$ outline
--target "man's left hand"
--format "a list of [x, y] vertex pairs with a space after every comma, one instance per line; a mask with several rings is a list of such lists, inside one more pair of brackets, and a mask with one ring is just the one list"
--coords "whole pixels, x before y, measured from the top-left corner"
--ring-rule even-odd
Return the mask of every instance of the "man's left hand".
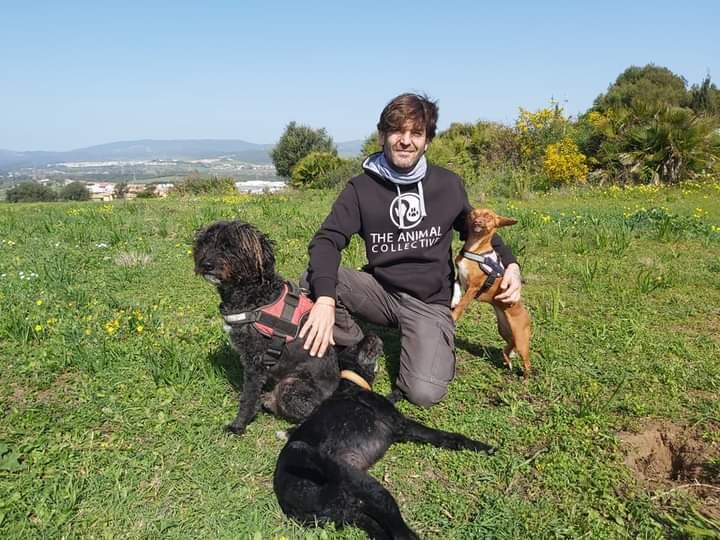
[[522, 285], [520, 270], [519, 265], [514, 262], [507, 267], [500, 287], [502, 292], [495, 297], [495, 299], [505, 304], [512, 305], [520, 301]]

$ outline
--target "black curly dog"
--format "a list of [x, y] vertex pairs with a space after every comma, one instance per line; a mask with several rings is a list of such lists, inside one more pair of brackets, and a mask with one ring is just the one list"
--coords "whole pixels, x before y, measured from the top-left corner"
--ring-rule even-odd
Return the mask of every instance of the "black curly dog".
[[322, 403], [292, 434], [279, 456], [274, 476], [274, 491], [285, 514], [307, 525], [332, 521], [338, 525], [353, 524], [365, 530], [371, 538], [414, 539], [418, 537], [404, 522], [394, 498], [383, 486], [365, 471], [378, 461], [392, 444], [398, 442], [426, 443], [439, 447], [457, 450], [464, 449], [494, 453], [493, 447], [458, 434], [432, 429], [402, 415], [389, 400], [361, 386], [365, 381], [373, 382], [375, 367], [375, 359], [382, 349], [382, 342], [377, 336], [367, 335], [358, 346], [356, 355], [340, 356], [341, 380], [333, 395]]
[[[258, 332], [252, 324], [225, 326], [232, 346], [241, 356], [244, 369], [244, 381], [237, 417], [225, 429], [236, 434], [242, 434], [263, 405], [275, 414], [296, 422], [306, 418], [321, 402], [332, 394], [339, 382], [339, 371], [336, 351], [330, 348], [323, 358], [312, 357], [304, 350], [301, 340], [296, 339], [287, 343], [276, 363], [269, 365], [264, 359], [270, 343], [269, 339]], [[274, 246], [268, 237], [249, 224], [239, 221], [218, 221], [197, 232], [193, 252], [196, 273], [215, 285], [221, 298], [220, 311], [225, 316], [250, 311], [273, 302], [282, 292], [286, 282], [275, 271]]]

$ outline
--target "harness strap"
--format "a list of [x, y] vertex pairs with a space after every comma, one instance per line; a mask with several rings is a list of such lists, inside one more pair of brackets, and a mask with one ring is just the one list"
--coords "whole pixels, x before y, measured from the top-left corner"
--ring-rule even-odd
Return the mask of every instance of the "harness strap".
[[256, 321], [257, 323], [272, 327], [273, 331], [273, 335], [280, 335], [283, 339], [289, 336], [293, 338], [297, 337], [301, 324], [295, 324], [289, 321], [264, 312], [260, 312], [257, 317]]
[[291, 320], [294, 313], [296, 309], [300, 302], [300, 293], [295, 288], [293, 284], [288, 284], [288, 290], [284, 300], [284, 305], [282, 311], [281, 318], [287, 320]]
[[496, 278], [498, 277], [493, 274], [487, 274], [485, 279], [476, 296], [477, 296], [485, 292], [491, 288], [495, 282]]
[[241, 325], [250, 323], [255, 322], [258, 318], [258, 312], [254, 311], [250, 311], [246, 312], [242, 312], [233, 314], [224, 315], [223, 318], [226, 323], [231, 326], [236, 325]]
[[462, 256], [471, 260], [481, 263], [485, 262], [485, 257], [493, 253], [495, 250], [484, 251], [486, 252], [477, 253], [470, 251], [462, 250]]
[[279, 360], [284, 348], [285, 342], [285, 338], [279, 335], [275, 335], [269, 338], [270, 342], [262, 360], [266, 368], [272, 368]]
[[491, 257], [489, 255], [494, 253], [494, 250], [492, 250], [480, 253], [475, 253], [463, 250], [461, 253], [463, 257], [478, 263], [478, 265], [486, 277], [476, 296], [478, 296], [491, 288], [494, 284], [497, 278], [504, 276], [505, 270], [501, 263], [499, 263]]
[[486, 267], [490, 269], [490, 273], [494, 273], [498, 276], [503, 276], [505, 271], [504, 267], [494, 259], [487, 255], [494, 253], [494, 250], [478, 254], [463, 250], [462, 253], [463, 257], [478, 263], [484, 273], [489, 274], [485, 268]]

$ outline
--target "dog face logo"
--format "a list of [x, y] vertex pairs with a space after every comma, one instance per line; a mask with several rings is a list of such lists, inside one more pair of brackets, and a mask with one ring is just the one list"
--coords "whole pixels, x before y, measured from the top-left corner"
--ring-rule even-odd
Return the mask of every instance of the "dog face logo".
[[409, 229], [413, 228], [419, 224], [422, 216], [421, 210], [421, 201], [419, 195], [414, 193], [404, 193], [394, 198], [390, 206], [390, 217], [395, 226], [401, 229]]

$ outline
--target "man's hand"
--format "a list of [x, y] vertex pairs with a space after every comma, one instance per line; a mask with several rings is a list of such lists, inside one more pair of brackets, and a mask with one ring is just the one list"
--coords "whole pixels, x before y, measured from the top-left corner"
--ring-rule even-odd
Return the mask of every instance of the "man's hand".
[[522, 285], [519, 265], [515, 263], [511, 263], [506, 269], [501, 285], [502, 292], [495, 297], [496, 300], [506, 304], [512, 305], [520, 301], [521, 291]]
[[311, 356], [323, 357], [329, 345], [334, 345], [333, 333], [333, 329], [335, 321], [335, 301], [332, 297], [324, 296], [320, 296], [316, 301], [308, 317], [299, 334], [299, 338], [306, 338], [304, 344], [304, 349], [309, 350]]

